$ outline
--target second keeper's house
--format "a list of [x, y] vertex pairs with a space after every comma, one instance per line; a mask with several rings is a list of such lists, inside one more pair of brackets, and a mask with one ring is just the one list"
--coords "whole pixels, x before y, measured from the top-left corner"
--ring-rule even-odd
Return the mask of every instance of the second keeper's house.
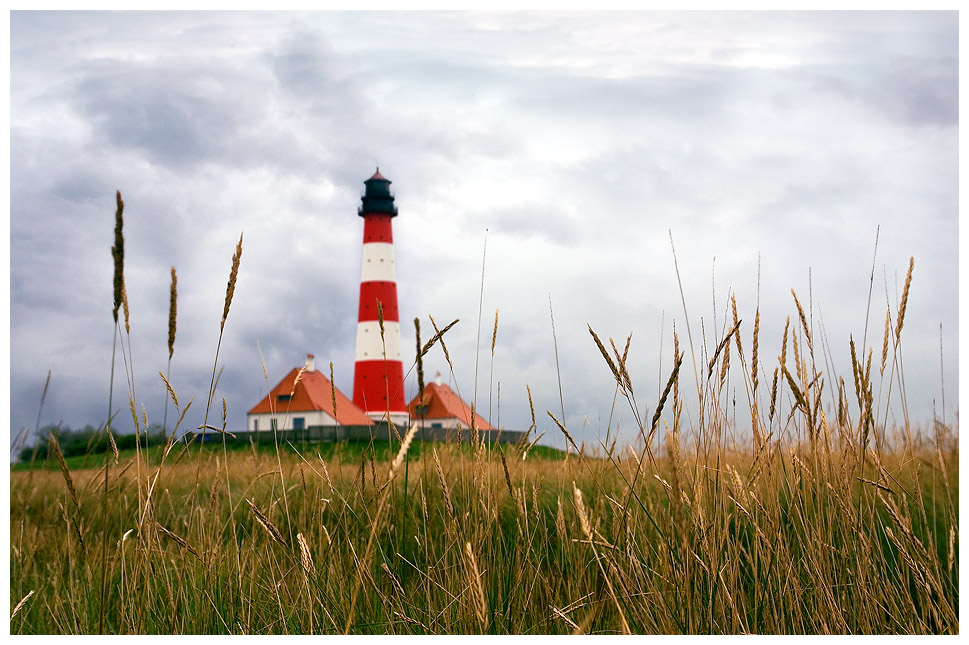
[[425, 385], [423, 400], [419, 395], [414, 397], [408, 405], [408, 411], [412, 422], [416, 422], [425, 428], [452, 430], [471, 429], [473, 416], [475, 429], [479, 431], [488, 431], [494, 428], [480, 415], [475, 412], [446, 384], [442, 383], [440, 372], [437, 372], [434, 382]]

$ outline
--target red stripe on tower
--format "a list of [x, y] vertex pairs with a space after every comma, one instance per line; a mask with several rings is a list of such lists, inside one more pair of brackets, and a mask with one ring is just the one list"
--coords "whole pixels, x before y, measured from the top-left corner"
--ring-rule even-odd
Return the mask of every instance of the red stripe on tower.
[[[392, 218], [398, 214], [389, 187], [392, 182], [381, 175], [378, 171], [365, 183], [366, 188], [358, 214], [364, 218], [363, 253], [353, 392], [353, 402], [375, 420], [389, 419], [396, 424], [406, 424], [409, 418], [405, 400], [400, 328], [397, 299], [392, 229]], [[383, 330], [381, 334], [381, 313]]]

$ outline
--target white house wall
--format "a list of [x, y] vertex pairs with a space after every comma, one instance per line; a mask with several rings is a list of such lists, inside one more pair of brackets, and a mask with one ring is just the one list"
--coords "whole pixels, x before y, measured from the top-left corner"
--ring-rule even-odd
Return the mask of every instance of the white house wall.
[[[448, 429], [468, 428], [468, 425], [456, 417], [452, 417], [450, 418], [426, 418], [423, 423], [425, 428], [438, 427]], [[419, 417], [414, 416], [414, 420], [419, 422]]]
[[265, 413], [249, 414], [247, 423], [249, 432], [268, 431], [272, 429], [271, 421], [275, 418], [278, 430], [289, 430], [293, 428], [293, 418], [304, 418], [303, 428], [308, 428], [314, 426], [334, 426], [339, 425], [333, 417], [322, 411], [310, 411], [300, 412], [281, 412], [274, 414]]

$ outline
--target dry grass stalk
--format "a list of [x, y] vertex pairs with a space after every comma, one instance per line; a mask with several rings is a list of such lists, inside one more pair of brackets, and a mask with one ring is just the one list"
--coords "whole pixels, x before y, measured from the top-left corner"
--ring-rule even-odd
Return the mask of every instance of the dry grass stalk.
[[793, 296], [807, 344], [810, 350], [813, 351], [813, 345], [811, 331], [809, 326], [803, 309], [800, 303], [795, 291], [791, 289], [792, 296]]
[[196, 429], [207, 431], [211, 431], [231, 437], [236, 438], [235, 434], [226, 430], [225, 427], [219, 427], [213, 426], [209, 424], [202, 424]]
[[657, 406], [651, 421], [649, 433], [647, 437], [647, 446], [649, 445], [656, 427], [665, 405], [666, 401], [673, 386], [678, 381], [678, 375], [683, 359], [682, 353], [674, 358], [674, 366]]
[[272, 539], [288, 550], [288, 546], [282, 534], [269, 518], [254, 504], [252, 500], [246, 498], [246, 502], [250, 508], [254, 517]]
[[529, 431], [537, 429], [537, 426], [535, 416], [534, 407], [529, 385], [526, 383], [526, 389], [528, 397], [531, 422], [529, 429]]
[[[386, 563], [382, 561], [381, 566], [391, 583], [398, 600], [404, 600], [406, 597], [404, 590], [398, 578], [394, 574]], [[404, 616], [402, 617], [406, 618], [408, 617]]]
[[268, 373], [263, 355], [261, 349], [261, 345], [257, 339], [257, 348], [260, 358], [261, 366], [264, 374], [264, 378], [268, 383]]
[[631, 332], [626, 341], [623, 353], [620, 354], [612, 338], [609, 339], [616, 359], [616, 363], [619, 373], [622, 378], [622, 386], [623, 390], [631, 395], [633, 394], [633, 386], [626, 365], [626, 361], [631, 341]]
[[413, 439], [416, 434], [418, 427], [418, 423], [413, 423], [403, 438], [398, 452], [392, 463], [388, 479], [388, 483], [392, 481], [404, 460]]
[[582, 531], [591, 547], [601, 574], [619, 615], [621, 627], [624, 634], [631, 633], [624, 611], [612, 584], [611, 578], [604, 567], [598, 553], [592, 527], [583, 500], [582, 493], [573, 480], [572, 484], [573, 492], [573, 498]]
[[903, 325], [907, 305], [914, 266], [914, 257], [910, 257], [910, 262], [905, 281], [898, 311], [895, 332], [896, 345], [900, 340], [900, 335]]
[[529, 452], [533, 449], [538, 442], [546, 434], [544, 431], [536, 437], [528, 446], [526, 446], [522, 453], [522, 461], [525, 461]]
[[333, 485], [326, 464], [321, 455], [318, 454], [318, 458], [320, 462], [323, 475], [324, 479], [331, 491], [333, 490]]
[[292, 397], [295, 393], [296, 389], [307, 369], [307, 366], [304, 364], [298, 371], [294, 379], [290, 394], [290, 400]]
[[163, 534], [163, 535], [172, 540], [181, 547], [186, 550], [198, 560], [202, 563], [202, 559], [199, 554], [187, 541], [164, 526], [156, 522], [155, 526], [156, 530]]
[[12, 621], [13, 619], [25, 605], [30, 598], [35, 594], [34, 590], [31, 590], [20, 600], [14, 608], [11, 614], [10, 620]]
[[109, 425], [106, 430], [107, 437], [109, 441], [109, 445], [112, 451], [115, 463], [117, 464], [120, 456], [120, 454], [112, 432]]
[[517, 445], [519, 449], [523, 450], [522, 455], [523, 461], [528, 451], [524, 449], [528, 446], [530, 434], [536, 429], [536, 425], [534, 407], [529, 385], [526, 383], [526, 390], [528, 398], [531, 418], [531, 424], [523, 435]]
[[126, 289], [126, 287], [123, 283], [122, 287], [121, 300], [123, 309], [125, 326], [125, 330], [127, 334], [130, 334], [130, 315], [128, 299]]
[[[441, 341], [446, 358], [448, 354], [446, 349], [443, 345], [443, 341], [442, 339], [445, 333], [452, 328], [455, 324], [459, 322], [459, 318], [454, 320], [442, 329], [438, 329], [433, 319], [430, 315], [429, 318], [435, 330], [435, 334], [423, 346], [420, 351], [420, 357], [426, 355], [436, 342]], [[449, 358], [448, 361], [450, 363]]]
[[133, 423], [136, 430], [139, 428], [139, 422], [136, 408], [133, 396], [130, 389], [128, 394], [129, 404], [129, 409], [133, 419]]
[[862, 383], [862, 371], [857, 357], [853, 335], [849, 339], [850, 356], [853, 376], [854, 387], [859, 406], [863, 408]]
[[464, 552], [468, 567], [468, 574], [470, 586], [472, 593], [472, 606], [475, 616], [479, 622], [479, 626], [482, 631], [488, 629], [488, 618], [487, 607], [481, 577], [473, 551], [470, 542], [466, 542]]
[[583, 631], [579, 625], [569, 618], [569, 616], [564, 613], [564, 611], [552, 605], [550, 608], [554, 616], [559, 618], [566, 622], [566, 624], [574, 630], [574, 633], [583, 633]]
[[69, 516], [66, 508], [58, 498], [57, 503], [57, 507], [60, 509], [63, 520], [68, 529], [73, 531], [74, 536], [83, 550], [84, 546], [84, 542], [77, 519], [79, 514], [77, 511]]
[[448, 351], [443, 339], [444, 333], [459, 320], [456, 319], [442, 330], [438, 328], [432, 316], [428, 315], [436, 333], [426, 345], [422, 352], [425, 353], [435, 341], [440, 341], [443, 353], [451, 371], [453, 372], [453, 365], [450, 359]]
[[[730, 362], [730, 347], [728, 343], [723, 352], [723, 358], [721, 365], [718, 381], [721, 388], [723, 387], [729, 370]], [[739, 338], [739, 334], [735, 334], [735, 338]]]
[[882, 354], [880, 368], [880, 375], [883, 375], [887, 360], [889, 346], [890, 326], [890, 309], [886, 309], [886, 313], [882, 347]]
[[783, 368], [786, 364], [787, 345], [789, 325], [790, 323], [790, 319], [791, 318], [787, 317], [784, 328], [782, 339], [782, 347], [781, 354], [779, 358], [779, 365]]
[[383, 342], [385, 333], [384, 323], [384, 319], [382, 302], [377, 298], [376, 302], [378, 317], [378, 322], [381, 338]]
[[956, 563], [956, 557], [955, 548], [956, 542], [955, 527], [950, 525], [949, 530], [949, 535], [947, 555], [947, 568], [948, 572], [952, 572]]
[[496, 340], [498, 325], [499, 314], [499, 310], [497, 308], [496, 310], [493, 331], [491, 342], [491, 354], [493, 358], [496, 345]]
[[560, 495], [557, 499], [556, 519], [555, 521], [556, 533], [560, 542], [564, 543], [567, 539], [567, 532], [563, 507]]
[[333, 364], [332, 360], [329, 364], [330, 383], [331, 395], [331, 400], [333, 415], [336, 419], [337, 411], [337, 400], [335, 394], [335, 389], [333, 369]]
[[602, 342], [589, 324], [588, 328], [601, 354], [605, 360], [609, 368], [620, 387], [624, 387], [624, 382], [622, 376]]
[[591, 525], [585, 507], [581, 490], [576, 485], [574, 481], [572, 482], [573, 494], [573, 500], [580, 523], [580, 527], [583, 534], [591, 543], [593, 538]]
[[[731, 305], [732, 309], [733, 325], [735, 328], [739, 327], [740, 321], [738, 317], [735, 295], [732, 292], [731, 297]], [[735, 341], [739, 355], [742, 359], [743, 355], [741, 339], [740, 334], [735, 334]]]
[[801, 408], [806, 415], [810, 414], [810, 408], [802, 393], [794, 379], [788, 370], [784, 367], [783, 371], [793, 395], [795, 396], [795, 400], [797, 407]]
[[759, 338], [759, 327], [760, 315], [758, 306], [756, 310], [753, 333], [751, 363], [752, 391], [756, 392], [758, 385], [758, 371], [759, 367], [758, 360]]
[[752, 343], [751, 362], [751, 416], [752, 434], [755, 448], [760, 450], [764, 441], [760, 426], [758, 405], [756, 394], [759, 382], [759, 330], [760, 314], [758, 305], [755, 315]]
[[707, 379], [712, 375], [714, 367], [720, 354], [727, 346], [732, 336], [738, 332], [740, 323], [742, 321], [737, 321], [737, 323], [733, 326], [731, 328], [719, 344], [708, 364], [708, 372]]
[[795, 369], [794, 371], [796, 375], [802, 382], [806, 380], [806, 375], [805, 371], [802, 367], [802, 363], [799, 350], [799, 344], [797, 340], [797, 335], [795, 330], [792, 330], [791, 337], [791, 344], [794, 356], [794, 365]]
[[419, 317], [414, 317], [416, 348], [416, 365], [418, 385], [418, 400], [421, 404], [417, 407], [421, 412], [424, 401], [424, 389], [425, 385], [423, 365], [423, 354], [421, 350], [420, 323]]
[[513, 496], [513, 488], [504, 452], [499, 443], [498, 447], [504, 473], [504, 475], [509, 494]]
[[[679, 337], [676, 331], [675, 324], [674, 322], [673, 331], [673, 350], [674, 356], [680, 355], [679, 346]], [[679, 393], [679, 385], [678, 380], [674, 382], [673, 396], [674, 394], [674, 404], [680, 400]], [[674, 426], [678, 420], [676, 417], [674, 420]]]
[[581, 452], [575, 442], [562, 423], [549, 411], [547, 411], [548, 416], [552, 419], [561, 431], [571, 445], [575, 450], [577, 454], [581, 455]]
[[444, 474], [442, 466], [436, 448], [432, 448], [432, 453], [436, 469], [442, 489], [445, 503], [445, 507], [450, 517], [454, 517], [455, 512], [450, 493]]
[[667, 451], [670, 464], [670, 491], [669, 498], [675, 524], [681, 535], [682, 539], [687, 539], [683, 529], [683, 511], [682, 497], [683, 493], [681, 480], [682, 464], [678, 427], [675, 423], [672, 428], [666, 427], [666, 433]]
[[53, 432], [48, 435], [48, 442], [51, 452], [55, 455], [70, 495], [76, 509], [80, 508], [79, 499], [70, 472], [56, 436]]
[[315, 575], [315, 567], [311, 556], [311, 552], [308, 544], [302, 533], [297, 533], [297, 541], [300, 551], [300, 563], [305, 574], [309, 576]]
[[232, 262], [226, 292], [223, 312], [220, 329], [224, 329], [225, 323], [228, 315], [235, 289], [242, 252], [243, 235], [241, 234], [232, 258]]
[[124, 203], [122, 199], [120, 191], [116, 191], [116, 197], [117, 207], [115, 217], [115, 243], [111, 250], [114, 263], [114, 277], [113, 281], [114, 293], [114, 300], [113, 317], [115, 322], [118, 322], [118, 311], [122, 304], [122, 296], [124, 289], [124, 252], [123, 219]]
[[177, 280], [176, 269], [172, 265], [171, 270], [170, 302], [168, 332], [168, 338], [169, 360], [173, 355], [174, 345], [176, 333], [177, 304]]

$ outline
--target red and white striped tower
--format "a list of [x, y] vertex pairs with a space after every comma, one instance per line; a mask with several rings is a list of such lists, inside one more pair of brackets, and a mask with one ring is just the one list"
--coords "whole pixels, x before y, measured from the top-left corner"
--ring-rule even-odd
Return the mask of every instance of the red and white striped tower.
[[[405, 398], [392, 229], [392, 218], [398, 214], [389, 187], [392, 182], [381, 175], [378, 168], [376, 173], [365, 182], [366, 188], [358, 214], [364, 218], [363, 252], [353, 392], [353, 402], [376, 421], [388, 418], [395, 424], [405, 425], [409, 418]], [[383, 318], [383, 335], [379, 323], [380, 310]]]

